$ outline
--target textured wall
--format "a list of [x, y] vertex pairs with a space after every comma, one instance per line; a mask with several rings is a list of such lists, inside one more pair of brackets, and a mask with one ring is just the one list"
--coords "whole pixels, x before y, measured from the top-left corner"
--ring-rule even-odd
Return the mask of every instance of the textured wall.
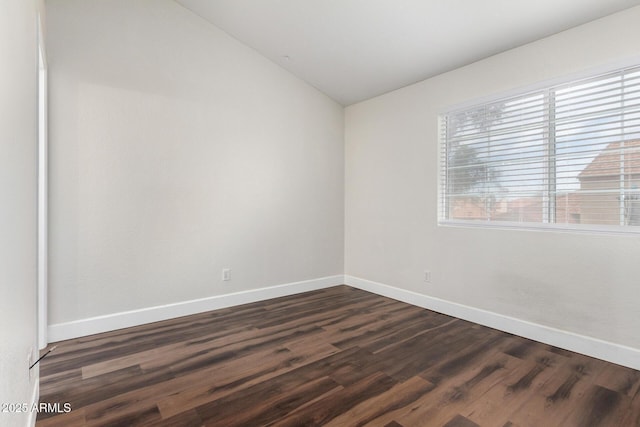
[[[27, 357], [31, 351], [37, 352], [36, 335], [36, 302], [37, 258], [36, 238], [37, 156], [37, 24], [38, 2], [34, 0], [3, 0], [0, 4], [0, 178], [0, 299], [0, 403], [31, 405], [37, 385], [37, 368], [29, 378]], [[0, 426], [24, 426], [28, 423], [29, 413], [4, 412], [0, 413]]]
[[[465, 67], [346, 108], [346, 149], [346, 274], [390, 285], [501, 314], [633, 347], [640, 348], [640, 335], [636, 332], [640, 319], [638, 278], [640, 274], [640, 239], [636, 236], [441, 227], [437, 226], [438, 142], [437, 115], [448, 107], [545, 81], [635, 58], [640, 64], [640, 6], [478, 62]], [[423, 270], [432, 270], [432, 284], [423, 282]]]
[[[52, 0], [47, 2], [50, 87], [50, 324], [58, 323], [343, 273], [344, 157], [343, 132], [343, 107], [171, 0], [89, 0]], [[232, 268], [232, 281], [222, 282], [221, 269]]]

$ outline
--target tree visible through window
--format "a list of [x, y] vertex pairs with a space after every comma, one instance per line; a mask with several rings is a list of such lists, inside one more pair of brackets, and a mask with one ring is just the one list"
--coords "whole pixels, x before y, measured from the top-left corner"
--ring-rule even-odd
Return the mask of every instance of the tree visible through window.
[[461, 110], [453, 111], [441, 116], [441, 158], [440, 219], [464, 222], [585, 224], [599, 226], [640, 226], [640, 67], [635, 67]]

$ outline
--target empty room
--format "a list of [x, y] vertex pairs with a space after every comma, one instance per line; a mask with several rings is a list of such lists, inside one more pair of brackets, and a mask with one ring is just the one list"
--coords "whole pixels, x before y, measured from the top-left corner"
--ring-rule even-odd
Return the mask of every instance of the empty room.
[[0, 426], [365, 426], [406, 427], [640, 426], [640, 0], [458, 0], [1, 0], [0, 9], [0, 279]]

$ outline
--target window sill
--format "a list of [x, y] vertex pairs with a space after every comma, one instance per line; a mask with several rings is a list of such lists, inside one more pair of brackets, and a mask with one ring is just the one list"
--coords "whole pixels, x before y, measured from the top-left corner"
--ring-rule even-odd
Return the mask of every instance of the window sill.
[[499, 222], [456, 220], [438, 220], [438, 227], [473, 228], [507, 230], [534, 231], [541, 232], [572, 233], [599, 235], [614, 235], [618, 236], [623, 235], [636, 237], [640, 235], [640, 227], [636, 226], [608, 226], [586, 225], [554, 224], [523, 223], [515, 222]]

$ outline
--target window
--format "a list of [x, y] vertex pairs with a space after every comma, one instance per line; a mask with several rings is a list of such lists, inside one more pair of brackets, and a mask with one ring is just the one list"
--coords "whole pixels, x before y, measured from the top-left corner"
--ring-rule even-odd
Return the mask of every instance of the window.
[[519, 95], [468, 108], [451, 111], [441, 116], [440, 137], [442, 142], [440, 155], [441, 177], [439, 218], [442, 223], [455, 223], [503, 225], [558, 224], [566, 228], [617, 229], [640, 231], [640, 66]]

